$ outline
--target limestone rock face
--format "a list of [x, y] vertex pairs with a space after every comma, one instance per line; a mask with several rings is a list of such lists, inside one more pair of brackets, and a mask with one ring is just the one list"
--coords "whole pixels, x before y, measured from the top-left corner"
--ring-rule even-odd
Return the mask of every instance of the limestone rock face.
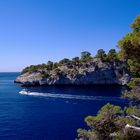
[[60, 66], [56, 69], [50, 70], [49, 72], [45, 72], [47, 73], [47, 77], [43, 76], [42, 71], [34, 72], [28, 72], [21, 75], [15, 80], [15, 82], [20, 83], [24, 86], [46, 85], [85, 85], [104, 84], [115, 84], [124, 85], [128, 83], [130, 79], [130, 76], [128, 72], [124, 70], [121, 66], [121, 64], [117, 65], [107, 63], [103, 63], [99, 61], [95, 60], [93, 62], [87, 63], [81, 64], [83, 65], [74, 66], [70, 68], [67, 66]]
[[40, 80], [42, 79], [41, 74], [39, 73], [26, 73], [22, 75], [21, 75], [18, 77], [17, 78], [15, 82], [19, 83], [23, 83], [21, 84], [29, 86], [32, 85], [38, 85]]

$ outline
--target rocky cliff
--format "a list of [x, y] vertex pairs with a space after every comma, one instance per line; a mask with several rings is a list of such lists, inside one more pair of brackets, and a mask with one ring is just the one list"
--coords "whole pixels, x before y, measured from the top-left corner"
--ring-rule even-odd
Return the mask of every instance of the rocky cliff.
[[50, 68], [43, 66], [43, 69], [42, 67], [31, 71], [26, 71], [19, 76], [15, 81], [15, 82], [20, 83], [24, 86], [47, 85], [84, 85], [103, 84], [116, 84], [123, 85], [127, 84], [130, 79], [130, 76], [126, 69], [126, 68], [123, 67], [123, 63], [120, 61], [116, 61], [113, 63], [108, 62], [103, 62], [99, 59], [97, 58], [93, 58], [95, 59], [90, 59], [90, 61], [84, 62], [74, 62], [64, 63], [54, 68]]

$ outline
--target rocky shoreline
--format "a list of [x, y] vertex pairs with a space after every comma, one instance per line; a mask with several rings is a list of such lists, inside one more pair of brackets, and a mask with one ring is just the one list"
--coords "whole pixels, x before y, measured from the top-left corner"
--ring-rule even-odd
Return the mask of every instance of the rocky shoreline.
[[[50, 70], [41, 70], [30, 72], [26, 72], [20, 75], [15, 81], [16, 83], [20, 83], [23, 86], [33, 86], [52, 85], [110, 85], [114, 84], [121, 85], [125, 85], [129, 82], [130, 78], [130, 76], [128, 72], [124, 69], [122, 67], [122, 63], [116, 63], [114, 64], [102, 62], [98, 59], [98, 60], [93, 59], [92, 61], [80, 64], [81, 65], [75, 65], [72, 67], [71, 67], [68, 65], [64, 64], [54, 69]], [[47, 76], [45, 78], [44, 73], [46, 74], [47, 72]]]

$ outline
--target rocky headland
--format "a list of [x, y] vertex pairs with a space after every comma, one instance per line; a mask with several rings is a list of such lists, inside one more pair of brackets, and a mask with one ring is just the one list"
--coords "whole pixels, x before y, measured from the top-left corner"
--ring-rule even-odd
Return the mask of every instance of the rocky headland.
[[50, 61], [46, 64], [37, 65], [33, 65], [24, 69], [21, 74], [14, 82], [19, 83], [23, 86], [31, 86], [52, 85], [93, 85], [97, 84], [101, 85], [108, 84], [113, 84], [124, 85], [128, 83], [130, 79], [130, 76], [126, 66], [125, 62], [121, 61], [122, 60], [117, 59], [116, 55], [113, 55], [112, 58], [108, 57], [109, 55], [110, 54], [99, 57], [99, 53], [96, 57], [91, 57], [91, 54], [88, 52], [84, 52], [84, 54], [82, 54], [81, 58], [77, 57], [76, 57], [71, 60], [65, 58], [58, 63], [54, 63]]

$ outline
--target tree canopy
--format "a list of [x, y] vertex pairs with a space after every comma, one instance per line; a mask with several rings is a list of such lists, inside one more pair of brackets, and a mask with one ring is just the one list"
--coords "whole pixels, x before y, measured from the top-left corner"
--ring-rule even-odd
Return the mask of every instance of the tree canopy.
[[[129, 89], [123, 93], [123, 97], [128, 98], [130, 102], [129, 106], [128, 106], [123, 109], [122, 109], [118, 106], [112, 105], [108, 103], [99, 110], [97, 115], [95, 116], [88, 116], [85, 120], [90, 129], [88, 130], [82, 129], [78, 129], [78, 140], [136, 140], [140, 139], [140, 128], [137, 126], [140, 126], [140, 73], [140, 16], [138, 16], [134, 21], [131, 26], [132, 30], [132, 32], [125, 35], [118, 43], [118, 45], [121, 49], [120, 53], [119, 51], [119, 56], [122, 57], [129, 66], [129, 69], [131, 73], [132, 77], [130, 82], [128, 85]], [[116, 58], [116, 53], [114, 49], [110, 50], [107, 56], [110, 60]], [[97, 54], [96, 56], [102, 59], [106, 58], [104, 50], [100, 49]]]
[[104, 50], [103, 49], [99, 49], [97, 52], [96, 57], [100, 58], [102, 61], [105, 60], [106, 56], [106, 54]]
[[87, 59], [87, 62], [90, 58], [91, 60], [91, 53], [87, 51], [83, 51], [85, 52], [81, 52], [81, 59], [82, 61], [86, 61]]

